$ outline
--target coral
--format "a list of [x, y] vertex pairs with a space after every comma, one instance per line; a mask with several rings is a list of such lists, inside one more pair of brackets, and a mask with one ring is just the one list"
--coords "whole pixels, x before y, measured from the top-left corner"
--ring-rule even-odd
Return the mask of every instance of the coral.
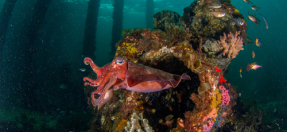
[[192, 93], [190, 98], [197, 106], [201, 103], [201, 99], [194, 93]]
[[128, 121], [124, 119], [120, 121], [120, 124], [119, 122], [117, 129], [118, 127], [118, 132], [123, 132], [124, 130], [125, 125], [126, 127], [127, 122]]
[[223, 52], [224, 57], [226, 53], [228, 53], [227, 57], [230, 58], [235, 58], [238, 54], [240, 50], [244, 50], [243, 45], [243, 40], [239, 35], [238, 37], [238, 33], [237, 30], [234, 36], [231, 32], [228, 35], [228, 40], [227, 38], [225, 32], [223, 38], [221, 35], [220, 39], [221, 40], [217, 42], [220, 43], [223, 47], [224, 49]]
[[203, 126], [203, 132], [209, 132], [211, 130], [214, 123], [214, 122], [210, 120], [206, 122], [208, 123], [204, 125]]
[[143, 122], [143, 126], [146, 132], [154, 132], [154, 131], [150, 125], [147, 123], [149, 123], [147, 119], [143, 119], [142, 122]]
[[219, 86], [219, 88], [221, 91], [221, 100], [223, 105], [228, 105], [230, 101], [229, 91], [227, 90], [226, 89], [224, 86]]
[[174, 120], [173, 117], [173, 115], [167, 115], [169, 116], [165, 117], [165, 121], [164, 123], [162, 119], [160, 119], [159, 123], [163, 125], [165, 125], [170, 128], [171, 128]]
[[202, 93], [206, 93], [204, 92], [210, 89], [210, 85], [208, 83], [204, 82], [200, 84], [200, 87], [198, 87], [198, 91], [199, 95], [204, 94]]
[[222, 75], [221, 73], [220, 80], [221, 85], [222, 83], [228, 81], [223, 77], [223, 73]]
[[184, 52], [181, 58], [179, 59], [184, 62], [184, 64], [187, 68], [192, 70], [193, 72], [194, 68], [195, 62], [197, 59], [197, 55], [192, 53], [189, 51], [184, 51]]
[[140, 93], [136, 92], [130, 91], [125, 91], [125, 98], [123, 106], [122, 104], [122, 109], [124, 112], [124, 117], [126, 117], [131, 113], [132, 113], [137, 110], [138, 107], [137, 106], [138, 102], [137, 104], [138, 94]]
[[122, 43], [124, 44], [126, 48], [128, 53], [133, 54], [137, 54], [138, 52], [136, 48], [134, 47], [129, 43]]
[[170, 42], [175, 43], [173, 42], [178, 42], [178, 41], [180, 42], [184, 40], [188, 34], [187, 33], [183, 28], [181, 28], [178, 26], [172, 23], [166, 23], [165, 26], [165, 30], [169, 38]]
[[130, 121], [127, 121], [127, 126], [125, 128], [126, 131], [129, 132], [133, 132], [135, 131], [140, 132], [144, 132], [141, 128], [140, 122], [139, 122], [141, 119], [144, 128], [146, 132], [154, 132], [154, 131], [150, 125], [149, 126], [148, 121], [147, 119], [143, 119], [143, 115], [142, 114], [136, 115], [138, 114], [134, 113], [131, 116]]
[[240, 13], [241, 12], [237, 9], [235, 9], [234, 12], [234, 14], [239, 15]]
[[197, 69], [202, 67], [201, 60], [199, 59], [197, 59], [194, 64], [194, 68]]
[[211, 108], [216, 108], [216, 110], [217, 112], [219, 108], [218, 105], [221, 104], [221, 95], [219, 91], [219, 89], [216, 89], [214, 93], [214, 96], [212, 97], [211, 106], [210, 104]]
[[145, 62], [149, 61], [151, 62], [155, 62], [155, 60], [164, 60], [170, 57], [174, 56], [174, 52], [173, 48], [169, 48], [166, 46], [164, 46], [158, 50], [152, 50], [144, 54], [142, 57], [144, 61]]
[[184, 127], [184, 120], [180, 118], [178, 118], [177, 121], [178, 126], [182, 127], [183, 129]]
[[204, 116], [202, 121], [206, 121], [208, 119], [212, 119], [217, 117], [217, 111], [214, 107], [206, 116]]

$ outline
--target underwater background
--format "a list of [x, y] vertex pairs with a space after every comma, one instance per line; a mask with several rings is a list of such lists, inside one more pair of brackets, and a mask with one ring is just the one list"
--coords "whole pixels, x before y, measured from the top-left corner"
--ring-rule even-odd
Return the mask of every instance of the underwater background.
[[[115, 54], [110, 54], [111, 50], [112, 30], [113, 20], [112, 16], [114, 7], [114, 0], [101, 0], [99, 6], [96, 29], [96, 49], [93, 56], [86, 56], [82, 54], [88, 6], [88, 0], [36, 0], [11, 0], [11, 2], [16, 1], [14, 6], [9, 22], [3, 25], [4, 16], [1, 16], [1, 30], [7, 29], [5, 36], [0, 36], [6, 39], [1, 48], [0, 113], [0, 131], [89, 131], [93, 122], [94, 110], [88, 99], [90, 92], [85, 91], [84, 87], [83, 77], [87, 76], [91, 72], [90, 67], [82, 65], [84, 57], [91, 57], [97, 65], [101, 67], [111, 62]], [[287, 89], [286, 68], [287, 64], [286, 52], [287, 44], [286, 40], [287, 24], [287, 19], [286, 10], [287, 1], [283, 0], [252, 0], [253, 3], [260, 8], [257, 12], [249, 8], [254, 4], [249, 4], [241, 0], [231, 0], [231, 4], [244, 16], [247, 26], [246, 34], [254, 41], [257, 36], [263, 43], [261, 47], [257, 47], [252, 43], [247, 44], [241, 52], [232, 61], [224, 75], [225, 79], [237, 88], [244, 109], [253, 108], [263, 113], [262, 120], [255, 131], [287, 131], [287, 104], [286, 97]], [[125, 0], [124, 4], [122, 29], [130, 29], [147, 27], [145, 15], [146, 9], [146, 0]], [[154, 14], [163, 10], [172, 10], [182, 16], [184, 12], [183, 9], [191, 4], [194, 0], [154, 0]], [[245, 68], [246, 64], [256, 62], [263, 67], [251, 72], [242, 71], [242, 79], [239, 72], [240, 67]], [[258, 26], [248, 19], [248, 13], [256, 15], [260, 19], [260, 23]], [[264, 20], [260, 17], [259, 12], [268, 20], [269, 29], [265, 28]], [[1, 12], [5, 2], [10, 0], [0, 0]], [[33, 72], [26, 75], [27, 68], [24, 67], [28, 64], [29, 66], [28, 71]], [[252, 51], [256, 52], [256, 57], [252, 59]], [[30, 28], [35, 26], [35, 30]], [[36, 19], [40, 19], [37, 21], [32, 21]]]

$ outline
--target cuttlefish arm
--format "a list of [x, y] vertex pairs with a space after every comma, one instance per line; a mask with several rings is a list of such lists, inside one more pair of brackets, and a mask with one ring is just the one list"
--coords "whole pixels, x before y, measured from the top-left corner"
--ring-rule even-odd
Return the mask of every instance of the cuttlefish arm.
[[[98, 84], [97, 90], [91, 93], [91, 98], [93, 106], [98, 106], [98, 109], [112, 98], [113, 94], [114, 87], [118, 87], [124, 79], [126, 74], [127, 64], [126, 64], [124, 59], [122, 58], [116, 58], [106, 67], [105, 68], [107, 69], [104, 69], [100, 77], [102, 83]], [[95, 94], [99, 94], [100, 95], [98, 99], [95, 99]]]
[[[94, 107], [98, 106], [97, 110], [98, 108], [98, 111], [101, 107], [102, 106], [107, 102], [113, 97], [113, 90], [112, 86], [116, 83], [117, 78], [112, 78], [105, 86], [102, 90], [101, 88], [101, 92], [97, 90], [91, 93], [91, 97], [92, 103]], [[100, 95], [98, 99], [95, 99], [95, 94], [99, 94]]]
[[98, 67], [93, 61], [93, 60], [87, 57], [85, 58], [84, 59], [84, 64], [86, 65], [90, 65], [92, 69], [97, 75], [97, 79], [95, 80], [92, 79], [87, 77], [84, 77], [83, 80], [85, 83], [84, 85], [87, 86], [89, 85], [95, 87], [101, 84], [104, 79], [104, 78], [108, 72], [108, 70], [111, 68], [109, 68], [111, 64], [112, 63], [106, 64], [106, 65], [102, 67]]

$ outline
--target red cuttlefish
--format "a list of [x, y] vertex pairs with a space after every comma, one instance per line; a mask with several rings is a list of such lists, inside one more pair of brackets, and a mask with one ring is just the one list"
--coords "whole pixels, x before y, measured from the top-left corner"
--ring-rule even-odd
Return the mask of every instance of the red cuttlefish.
[[[113, 90], [124, 89], [131, 91], [141, 92], [146, 93], [151, 92], [155, 92], [170, 88], [175, 87], [179, 84], [181, 80], [190, 80], [190, 77], [184, 73], [180, 76], [149, 67], [139, 64], [134, 63], [129, 61], [127, 61], [125, 57], [116, 57], [112, 62], [100, 68], [89, 58], [84, 58], [84, 63], [91, 66], [92, 70], [97, 74], [97, 79], [95, 80], [85, 77], [83, 79], [85, 82], [85, 86], [89, 85], [98, 88], [91, 93], [91, 100], [94, 107], [98, 106], [98, 109], [111, 99], [113, 95]], [[95, 98], [95, 93], [100, 95], [98, 99]]]

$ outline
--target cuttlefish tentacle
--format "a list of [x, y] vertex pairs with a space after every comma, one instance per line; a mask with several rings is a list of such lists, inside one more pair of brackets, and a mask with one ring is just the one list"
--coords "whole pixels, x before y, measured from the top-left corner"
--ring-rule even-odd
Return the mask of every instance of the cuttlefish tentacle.
[[[104, 104], [112, 97], [109, 96], [113, 94], [113, 90], [110, 90], [111, 87], [116, 83], [117, 79], [117, 77], [112, 75], [115, 74], [111, 71], [108, 71], [104, 73], [103, 76], [94, 81], [99, 81], [100, 83], [98, 85], [97, 90], [91, 93], [92, 102], [93, 106], [98, 106], [98, 109]], [[101, 96], [97, 99], [95, 99], [94, 96], [95, 94], [99, 94]]]
[[85, 84], [85, 86], [90, 85], [94, 87], [99, 86], [105, 78], [106, 77], [105, 73], [106, 74], [109, 72], [106, 70], [109, 70], [108, 66], [109, 68], [110, 64], [109, 66], [108, 64], [102, 67], [101, 68], [96, 65], [90, 58], [86, 57], [84, 60], [84, 62], [86, 65], [90, 65], [93, 70], [97, 75], [97, 79], [95, 80], [92, 79], [87, 77], [84, 77], [83, 80], [85, 82], [84, 86]]
[[[118, 78], [112, 78], [105, 86], [104, 88], [98, 89], [95, 91], [91, 93], [91, 97], [93, 106], [98, 106], [98, 111], [100, 107], [112, 98], [113, 94], [113, 90], [112, 86], [116, 83], [117, 79]], [[95, 99], [94, 95], [96, 94], [100, 94], [100, 97], [97, 99]]]
[[93, 60], [87, 57], [85, 58], [84, 59], [84, 64], [86, 65], [90, 65], [92, 69], [96, 74], [97, 72], [97, 75], [99, 75], [103, 72], [102, 71], [103, 68], [98, 67], [93, 61]]
[[[99, 85], [100, 84], [100, 80], [99, 79], [95, 80], [92, 79], [87, 77], [84, 77], [83, 80], [85, 82], [84, 85], [87, 86], [89, 85], [95, 87]], [[87, 81], [88, 81], [88, 82], [87, 83]]]

